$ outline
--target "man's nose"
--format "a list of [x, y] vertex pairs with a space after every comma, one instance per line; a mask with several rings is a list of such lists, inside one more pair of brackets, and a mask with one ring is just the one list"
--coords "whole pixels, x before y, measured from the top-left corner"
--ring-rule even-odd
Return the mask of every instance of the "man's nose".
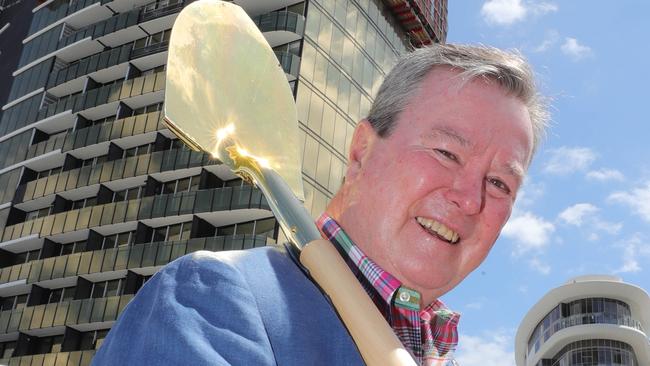
[[446, 197], [451, 203], [457, 207], [466, 215], [474, 215], [479, 213], [483, 209], [485, 193], [485, 180], [477, 177], [471, 177], [467, 175], [461, 175], [455, 180], [452, 187], [446, 192]]

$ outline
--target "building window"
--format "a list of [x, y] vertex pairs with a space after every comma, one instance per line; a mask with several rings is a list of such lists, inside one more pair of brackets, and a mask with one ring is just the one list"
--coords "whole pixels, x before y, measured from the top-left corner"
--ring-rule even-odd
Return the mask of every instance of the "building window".
[[84, 252], [86, 249], [87, 242], [85, 241], [76, 241], [78, 242], [74, 242], [61, 245], [61, 250], [59, 255], [68, 255], [68, 254]]
[[273, 238], [275, 233], [276, 222], [275, 218], [269, 218], [267, 219], [258, 220], [219, 227], [215, 231], [215, 236], [245, 235], [262, 235]]
[[87, 126], [88, 127], [99, 125], [103, 124], [107, 122], [112, 122], [116, 120], [116, 115], [112, 115], [107, 117], [98, 119], [93, 121], [90, 121]]
[[23, 309], [26, 305], [28, 297], [28, 294], [23, 294], [21, 295], [11, 296], [2, 298], [2, 300], [0, 303], [0, 308], [2, 311], [13, 310], [18, 310]]
[[123, 158], [148, 154], [153, 150], [153, 143], [148, 143], [150, 144], [146, 144], [130, 148], [123, 151]]
[[118, 279], [92, 283], [90, 298], [102, 298], [106, 297], [122, 295], [124, 289], [123, 288], [125, 284], [126, 280], [122, 278]]
[[20, 253], [17, 253], [14, 257], [14, 264], [20, 264], [27, 263], [27, 262], [39, 259], [40, 255], [40, 249], [37, 249], [33, 250]]
[[17, 342], [13, 341], [9, 341], [11, 342], [6, 342], [0, 343], [0, 358], [3, 359], [7, 359], [12, 357]]
[[50, 293], [45, 303], [47, 304], [63, 302], [73, 300], [76, 290], [76, 286], [54, 289], [50, 290]]
[[138, 108], [133, 110], [131, 115], [134, 116], [140, 115], [142, 114], [154, 112], [163, 110], [163, 102], [158, 102], [160, 103], [156, 103]]
[[153, 2], [145, 5], [143, 9], [143, 14], [146, 13], [154, 11], [158, 9], [165, 8], [165, 7], [177, 4], [182, 2], [179, 0], [158, 0], [160, 1]]
[[103, 239], [102, 245], [102, 249], [107, 249], [124, 246], [132, 245], [135, 239], [135, 231], [130, 231], [128, 232], [124, 232], [106, 236]]
[[43, 178], [52, 175], [58, 174], [62, 171], [62, 167], [58, 167], [54, 168], [38, 172], [36, 178], [37, 179]]
[[190, 221], [173, 225], [158, 227], [160, 228], [154, 228], [153, 230], [151, 242], [160, 242], [180, 240], [185, 240], [190, 238], [190, 235], [192, 226], [192, 222]]
[[136, 199], [140, 198], [143, 192], [143, 186], [139, 186], [137, 187], [130, 188], [120, 191], [114, 192], [112, 202], [119, 202], [123, 201]]
[[82, 333], [80, 339], [79, 350], [90, 350], [97, 349], [100, 347], [108, 333], [109, 329], [102, 330], [92, 331]]
[[94, 157], [87, 159], [83, 160], [81, 165], [82, 167], [89, 166], [93, 166], [98, 165], [104, 163], [107, 159], [107, 155], [101, 155], [103, 156]]
[[25, 221], [33, 220], [38, 218], [48, 216], [51, 212], [52, 208], [53, 207], [50, 206], [36, 210], [27, 212], [26, 214]]
[[167, 29], [162, 31], [161, 31], [152, 35], [136, 40], [133, 45], [133, 50], [136, 50], [151, 46], [154, 46], [158, 44], [164, 44], [168, 42], [170, 38], [171, 33], [171, 29]]
[[188, 177], [175, 180], [163, 183], [161, 194], [169, 194], [185, 192], [196, 191], [199, 189], [200, 175], [196, 175], [194, 176]]
[[79, 200], [73, 201], [72, 207], [73, 211], [75, 209], [79, 209], [87, 207], [95, 206], [97, 203], [97, 198], [95, 197], [90, 197], [88, 198], [81, 199]]

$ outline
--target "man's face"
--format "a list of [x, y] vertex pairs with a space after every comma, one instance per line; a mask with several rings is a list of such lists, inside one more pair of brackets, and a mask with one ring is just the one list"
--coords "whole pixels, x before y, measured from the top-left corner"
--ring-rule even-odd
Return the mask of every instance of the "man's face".
[[344, 229], [369, 257], [408, 286], [420, 291], [427, 304], [454, 287], [483, 261], [509, 216], [532, 151], [533, 134], [528, 110], [520, 100], [507, 94], [496, 84], [481, 79], [473, 80], [460, 87], [456, 72], [446, 69], [436, 69], [427, 76], [404, 112], [400, 114], [393, 132], [386, 138], [379, 137], [365, 120], [361, 122], [354, 135], [344, 190], [348, 191], [346, 206], [338, 219]]

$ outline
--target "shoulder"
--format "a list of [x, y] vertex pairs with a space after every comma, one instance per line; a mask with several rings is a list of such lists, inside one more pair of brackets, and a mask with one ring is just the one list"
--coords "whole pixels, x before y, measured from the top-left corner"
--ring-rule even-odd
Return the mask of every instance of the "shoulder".
[[247, 275], [240, 271], [244, 262], [253, 261], [261, 263], [268, 262], [266, 258], [277, 256], [275, 247], [261, 250], [216, 253], [201, 251], [186, 255], [168, 264], [155, 274], [140, 290], [135, 298], [129, 303], [109, 334], [94, 360], [94, 365], [113, 364], [252, 364], [266, 365], [275, 363], [269, 339], [262, 320], [255, 295], [248, 284]]

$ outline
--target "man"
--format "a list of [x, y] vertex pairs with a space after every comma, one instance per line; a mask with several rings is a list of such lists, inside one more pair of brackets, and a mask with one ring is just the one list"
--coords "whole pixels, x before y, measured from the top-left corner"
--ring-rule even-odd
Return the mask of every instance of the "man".
[[[508, 218], [546, 120], [546, 112], [536, 93], [530, 68], [519, 56], [487, 47], [438, 45], [414, 51], [401, 59], [382, 84], [368, 117], [358, 123], [352, 141], [345, 181], [317, 223], [323, 235], [335, 245], [402, 342], [418, 363], [425, 365], [452, 365], [458, 317], [437, 299], [454, 287], [483, 261]], [[112, 329], [94, 360], [96, 365], [113, 364], [355, 365], [364, 363], [330, 305], [283, 247], [270, 247], [244, 252], [216, 253], [201, 252], [185, 256], [162, 269], [140, 291]]]

